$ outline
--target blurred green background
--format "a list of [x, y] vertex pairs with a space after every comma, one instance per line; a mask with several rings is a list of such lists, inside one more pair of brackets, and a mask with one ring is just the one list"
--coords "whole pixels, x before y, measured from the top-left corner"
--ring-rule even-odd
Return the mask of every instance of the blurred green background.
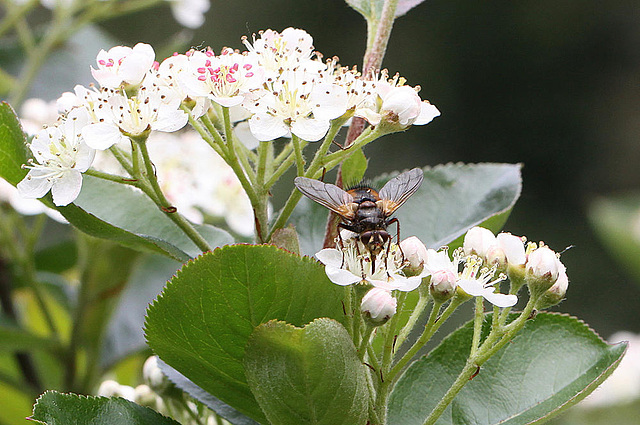
[[[383, 66], [406, 77], [410, 85], [422, 85], [421, 96], [433, 102], [443, 115], [427, 126], [411, 128], [407, 133], [387, 137], [367, 149], [366, 154], [371, 158], [368, 176], [396, 169], [458, 161], [523, 163], [524, 191], [505, 229], [536, 241], [541, 239], [558, 252], [571, 245], [575, 246], [563, 254], [571, 282], [567, 300], [554, 309], [581, 317], [605, 338], [618, 329], [640, 332], [640, 284], [619, 266], [596, 237], [587, 220], [588, 206], [597, 197], [637, 189], [640, 182], [640, 25], [640, 3], [636, 0], [506, 1], [428, 0], [397, 21]], [[213, 1], [204, 26], [193, 33], [185, 32], [173, 19], [167, 6], [99, 24], [116, 41], [131, 45], [141, 40], [153, 44], [160, 59], [175, 50], [210, 45], [217, 52], [223, 45], [241, 49], [240, 37], [268, 28], [279, 30], [292, 26], [305, 29], [315, 38], [315, 47], [327, 57], [337, 55], [344, 65], [360, 64], [365, 45], [365, 22], [341, 0], [310, 1], [306, 0]], [[74, 82], [86, 84], [92, 81], [88, 69], [96, 50], [89, 50], [86, 69], [73, 71], [86, 79]], [[50, 79], [43, 76], [32, 94], [41, 96]], [[66, 91], [73, 88], [74, 80], [70, 77]], [[76, 53], [73, 46], [65, 54]]]

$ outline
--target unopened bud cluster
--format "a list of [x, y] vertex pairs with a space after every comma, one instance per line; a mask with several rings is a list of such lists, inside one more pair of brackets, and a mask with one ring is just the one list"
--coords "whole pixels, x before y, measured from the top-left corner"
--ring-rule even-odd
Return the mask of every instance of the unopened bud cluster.
[[98, 388], [98, 395], [108, 397], [120, 397], [155, 410], [162, 414], [172, 417], [185, 425], [196, 425], [204, 423], [211, 423], [210, 419], [213, 420], [213, 415], [210, 410], [192, 400], [179, 390], [167, 379], [158, 366], [158, 359], [155, 355], [147, 359], [143, 367], [143, 379], [145, 383], [134, 387], [123, 385], [113, 380], [104, 380]]

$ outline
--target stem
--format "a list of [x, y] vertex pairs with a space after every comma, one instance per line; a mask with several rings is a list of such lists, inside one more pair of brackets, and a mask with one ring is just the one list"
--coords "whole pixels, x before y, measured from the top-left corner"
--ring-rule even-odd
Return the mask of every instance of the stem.
[[474, 329], [470, 354], [470, 357], [474, 357], [479, 347], [482, 329], [482, 325], [484, 317], [484, 298], [480, 296], [481, 297], [476, 297], [475, 311], [474, 316]]
[[358, 354], [361, 361], [364, 361], [365, 356], [367, 352], [367, 348], [369, 345], [372, 334], [376, 327], [367, 324], [365, 330], [362, 335], [362, 339], [358, 348]]
[[393, 367], [389, 375], [389, 379], [396, 381], [400, 373], [407, 364], [430, 339], [440, 327], [457, 308], [465, 301], [459, 297], [454, 297], [442, 314], [438, 316], [442, 303], [434, 303], [428, 321], [423, 332], [416, 342], [402, 357]]
[[143, 141], [137, 144], [141, 154], [145, 168], [145, 177], [150, 184], [154, 193], [157, 198], [156, 202], [161, 209], [165, 214], [169, 218], [189, 237], [200, 250], [204, 252], [212, 250], [211, 246], [193, 226], [193, 225], [171, 206], [171, 203], [167, 200], [159, 186], [157, 178], [146, 146], [146, 142]]
[[269, 150], [269, 146], [272, 146], [272, 142], [268, 142], [260, 141], [258, 147], [258, 166], [256, 175], [256, 179], [257, 183], [264, 186], [265, 181], [265, 177], [267, 165], [267, 161]]
[[295, 157], [296, 161], [297, 175], [302, 177], [305, 173], [304, 168], [305, 162], [303, 157], [302, 152], [303, 147], [301, 146], [302, 142], [300, 138], [293, 134], [292, 135], [292, 143], [294, 147]]
[[427, 293], [423, 294], [420, 290], [419, 299], [409, 318], [407, 322], [403, 327], [396, 341], [396, 345], [400, 348], [412, 330], [419, 319], [421, 317], [431, 298]]
[[469, 380], [476, 374], [479, 367], [511, 340], [516, 333], [524, 326], [530, 315], [537, 301], [536, 299], [530, 298], [526, 306], [517, 319], [508, 325], [491, 331], [489, 335], [478, 349], [474, 355], [470, 355], [465, 366], [445, 395], [434, 408], [425, 421], [423, 425], [431, 425], [435, 423], [442, 414], [446, 408]]
[[90, 169], [86, 170], [84, 174], [88, 175], [105, 180], [112, 181], [117, 183], [129, 185], [137, 187], [139, 186], [138, 180], [134, 180], [126, 177], [104, 172], [90, 168]]
[[[398, 0], [386, 0], [379, 21], [375, 23], [375, 35], [373, 38], [373, 44], [367, 48], [363, 63], [363, 75], [367, 75], [368, 72], [377, 70], [381, 67], [383, 59], [388, 43], [395, 18], [395, 14], [398, 2]], [[372, 25], [369, 21], [367, 25]]]

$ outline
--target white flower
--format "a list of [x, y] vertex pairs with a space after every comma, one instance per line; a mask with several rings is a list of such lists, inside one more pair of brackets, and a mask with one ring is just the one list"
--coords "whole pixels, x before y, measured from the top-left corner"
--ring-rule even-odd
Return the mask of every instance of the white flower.
[[417, 274], [421, 272], [424, 264], [427, 258], [427, 249], [420, 239], [415, 236], [412, 236], [401, 241], [400, 246], [405, 258], [409, 263], [405, 269], [409, 268]]
[[325, 265], [325, 271], [328, 277], [333, 283], [344, 286], [361, 282], [370, 284], [377, 288], [384, 289], [388, 291], [397, 290], [408, 292], [417, 288], [422, 280], [422, 276], [416, 276], [406, 277], [400, 274], [401, 258], [399, 251], [395, 245], [390, 248], [388, 257], [385, 249], [376, 255], [369, 253], [362, 243], [353, 239], [343, 239], [343, 246], [341, 250], [328, 248], [322, 250], [315, 254], [316, 258]]
[[501, 308], [514, 306], [517, 302], [517, 296], [512, 294], [503, 294], [496, 292], [495, 285], [506, 278], [501, 274], [497, 279], [494, 279], [496, 270], [495, 266], [490, 269], [480, 269], [482, 262], [478, 259], [471, 257], [466, 260], [465, 267], [458, 281], [458, 286], [468, 294], [476, 297], [481, 296], [491, 303]]
[[134, 85], [140, 84], [148, 71], [152, 68], [155, 58], [155, 52], [150, 44], [138, 43], [132, 48], [125, 46], [115, 46], [108, 51], [102, 50], [98, 53], [96, 60], [98, 69], [91, 68], [92, 75], [99, 83], [102, 87], [117, 88], [123, 83]]
[[[358, 90], [357, 86], [362, 83], [353, 84], [356, 88], [356, 92], [360, 93], [354, 115], [364, 118], [372, 125], [378, 125], [383, 119], [394, 124], [403, 129], [411, 125], [425, 125], [441, 114], [439, 110], [427, 101], [422, 101], [417, 92], [418, 88], [404, 85], [404, 79], [397, 75], [390, 79], [385, 69], [378, 75], [374, 74], [370, 83], [373, 90], [367, 89], [365, 84], [364, 90]], [[344, 81], [349, 81], [348, 76]]]
[[54, 205], [64, 206], [74, 201], [80, 193], [82, 182], [82, 173], [89, 168], [94, 158], [95, 151], [87, 146], [79, 132], [86, 122], [87, 118], [83, 110], [78, 109], [69, 114], [66, 120], [57, 126], [42, 129], [34, 138], [29, 147], [37, 162], [32, 161], [25, 167], [30, 169], [28, 174], [17, 186], [22, 197], [29, 198], [39, 198], [43, 196], [50, 190], [53, 196]]
[[324, 70], [325, 66], [322, 62], [313, 59], [314, 54], [313, 45], [313, 38], [304, 30], [292, 28], [287, 28], [281, 33], [271, 30], [267, 30], [261, 33], [259, 38], [254, 40], [252, 45], [245, 36], [243, 42], [248, 49], [250, 54], [255, 56], [260, 64], [266, 69], [268, 78], [276, 78], [282, 71], [297, 69], [306, 69], [312, 71]]
[[225, 107], [240, 105], [250, 91], [260, 88], [263, 82], [263, 69], [258, 65], [256, 60], [248, 56], [235, 53], [229, 49], [225, 49], [220, 56], [215, 56], [210, 50], [204, 51], [195, 51], [188, 56], [187, 71], [180, 74], [182, 82], [186, 88], [186, 92], [191, 98], [202, 97], [207, 97], [211, 100]]
[[209, 0], [167, 0], [170, 4], [173, 15], [177, 22], [186, 27], [192, 29], [196, 29], [203, 25], [205, 18], [205, 13], [209, 10], [210, 6]]
[[285, 136], [290, 132], [304, 140], [312, 142], [320, 140], [327, 132], [330, 126], [330, 121], [345, 114], [347, 105], [347, 95], [344, 87], [334, 84], [317, 81], [322, 79], [315, 75], [299, 69], [284, 72], [269, 88], [253, 92], [243, 103], [246, 109], [255, 114], [250, 118], [249, 123], [252, 132], [259, 141], [269, 141]]
[[[468, 294], [472, 296], [481, 296], [498, 307], [509, 307], [517, 303], [517, 296], [497, 293], [495, 285], [506, 278], [502, 274], [495, 278], [497, 267], [481, 269], [482, 260], [474, 255], [463, 257], [463, 252], [460, 248], [454, 252], [453, 259], [449, 259], [448, 250], [437, 251], [429, 249], [427, 255], [427, 259], [424, 266], [425, 270], [423, 274], [431, 275], [431, 291], [435, 291], [441, 294], [447, 294], [458, 286]], [[464, 262], [464, 267], [462, 271], [458, 271], [460, 262]]]
[[391, 318], [396, 313], [397, 305], [397, 300], [392, 295], [390, 291], [380, 288], [372, 288], [363, 296], [361, 304], [361, 310], [364, 314], [368, 315], [371, 320], [375, 322], [384, 322]]
[[161, 94], [158, 90], [148, 90], [143, 86], [136, 96], [128, 98], [122, 95], [114, 95], [107, 99], [106, 115], [108, 119], [89, 124], [82, 129], [82, 134], [87, 144], [94, 149], [104, 150], [121, 141], [127, 141], [127, 136], [132, 137], [141, 135], [145, 132], [151, 130], [170, 132], [176, 131], [185, 126], [188, 120], [187, 114], [178, 108], [178, 102], [168, 103], [163, 102]]

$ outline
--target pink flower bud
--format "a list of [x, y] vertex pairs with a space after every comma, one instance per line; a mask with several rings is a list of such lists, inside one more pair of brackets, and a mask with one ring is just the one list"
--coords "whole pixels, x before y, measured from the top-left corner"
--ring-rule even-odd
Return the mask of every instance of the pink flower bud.
[[526, 271], [529, 276], [535, 278], [544, 278], [554, 283], [558, 278], [561, 264], [555, 252], [550, 249], [546, 246], [542, 246], [529, 254], [526, 264]]
[[397, 306], [397, 301], [391, 294], [391, 292], [381, 288], [373, 288], [363, 297], [361, 305], [361, 310], [365, 316], [371, 320], [372, 324], [377, 325], [383, 324], [391, 318], [395, 314]]
[[434, 300], [440, 302], [444, 302], [451, 298], [455, 293], [457, 277], [451, 270], [446, 270], [442, 269], [432, 274], [429, 286], [429, 291]]
[[525, 264], [526, 260], [525, 247], [522, 238], [508, 233], [502, 232], [496, 236], [497, 243], [503, 250], [507, 261], [510, 266], [520, 266]]
[[543, 294], [541, 298], [538, 302], [536, 306], [537, 309], [545, 309], [558, 304], [564, 299], [569, 284], [567, 275], [564, 266], [562, 266], [557, 279], [555, 283]]
[[427, 249], [423, 243], [415, 236], [409, 237], [400, 242], [400, 247], [404, 256], [405, 261], [410, 263], [404, 268], [404, 272], [410, 275], [417, 275], [422, 271], [424, 264], [427, 259]]
[[488, 229], [476, 226], [470, 229], [465, 236], [463, 244], [464, 253], [467, 255], [475, 254], [484, 258], [487, 252], [491, 246], [496, 244], [496, 238], [492, 232]]

